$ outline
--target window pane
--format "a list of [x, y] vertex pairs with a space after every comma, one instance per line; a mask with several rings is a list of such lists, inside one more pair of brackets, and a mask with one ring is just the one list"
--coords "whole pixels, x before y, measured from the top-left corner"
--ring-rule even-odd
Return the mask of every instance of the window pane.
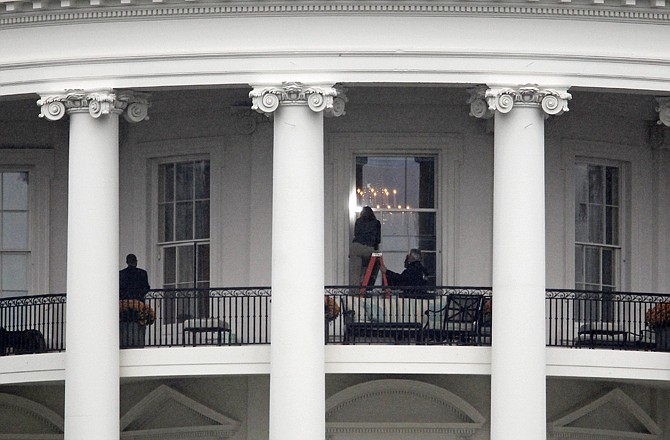
[[201, 202], [196, 202], [196, 210], [195, 215], [196, 219], [195, 230], [195, 236], [194, 238], [198, 239], [209, 238], [210, 230], [210, 218], [209, 201], [203, 201]]
[[4, 212], [2, 215], [2, 249], [20, 250], [24, 250], [28, 248], [28, 212]]
[[618, 225], [619, 217], [619, 209], [615, 207], [606, 207], [606, 221], [605, 225], [606, 229], [606, 244], [617, 245], [619, 241]]
[[576, 206], [575, 213], [575, 231], [576, 241], [583, 242], [588, 241], [588, 237], [587, 218], [588, 208], [586, 204], [581, 203]]
[[174, 209], [172, 204], [164, 204], [159, 206], [158, 222], [159, 222], [158, 228], [159, 236], [159, 242], [166, 242], [174, 240]]
[[359, 206], [369, 206], [379, 209], [389, 209], [428, 208], [435, 208], [434, 197], [435, 192], [434, 181], [435, 158], [430, 157], [389, 157], [357, 157], [357, 190]]
[[181, 202], [176, 204], [176, 223], [175, 240], [179, 241], [182, 240], [188, 240], [193, 238], [193, 202]]
[[[575, 248], [575, 277], [576, 283], [583, 283], [584, 279], [584, 246], [576, 245]], [[581, 287], [577, 287], [578, 290]]]
[[170, 201], [174, 201], [174, 164], [167, 164], [159, 166], [159, 181], [158, 200], [159, 202]]
[[163, 249], [163, 269], [164, 287], [173, 286], [176, 281], [176, 247], [167, 247]]
[[209, 244], [203, 244], [197, 246], [197, 255], [198, 259], [197, 264], [197, 280], [199, 284], [204, 281], [204, 282], [208, 282], [210, 278], [210, 274], [209, 272], [210, 266], [209, 262], [210, 254]]
[[604, 206], [600, 205], [589, 205], [589, 242], [594, 243], [604, 243], [603, 229], [604, 211]]
[[602, 281], [601, 281], [604, 286], [614, 286], [614, 272], [615, 274], [614, 265], [614, 257], [612, 249], [603, 249], [602, 254]]
[[433, 212], [423, 212], [417, 213], [418, 219], [418, 231], [419, 239], [418, 248], [424, 250], [436, 250], [436, 214]]
[[586, 247], [585, 264], [585, 279], [586, 283], [600, 284], [601, 280], [600, 275], [601, 269], [600, 252], [598, 248], [590, 247]]
[[194, 246], [181, 246], [177, 248], [178, 276], [178, 281], [181, 287], [193, 287], [194, 277]]
[[188, 162], [186, 163], [178, 163], [176, 166], [176, 201], [193, 200], [193, 162]]
[[419, 188], [418, 186], [419, 193], [418, 195], [419, 199], [417, 205], [420, 208], [435, 208], [434, 198], [435, 200], [434, 167], [435, 163], [433, 158], [425, 157], [418, 157], [413, 159], [419, 164]]
[[2, 291], [27, 291], [27, 275], [28, 259], [27, 255], [15, 254], [3, 254], [0, 261], [2, 278], [1, 283], [1, 287]]
[[6, 172], [2, 174], [2, 204], [0, 208], [4, 210], [28, 210], [28, 172]]
[[603, 190], [602, 167], [598, 166], [590, 165], [589, 168], [589, 202], [592, 203], [601, 204], [604, 202], [603, 197]]
[[607, 167], [606, 172], [606, 203], [610, 205], [614, 205], [618, 206], [619, 202], [619, 172], [618, 168], [614, 167]]
[[200, 161], [195, 163], [195, 198], [200, 199], [208, 199], [210, 192], [210, 170], [209, 161]]

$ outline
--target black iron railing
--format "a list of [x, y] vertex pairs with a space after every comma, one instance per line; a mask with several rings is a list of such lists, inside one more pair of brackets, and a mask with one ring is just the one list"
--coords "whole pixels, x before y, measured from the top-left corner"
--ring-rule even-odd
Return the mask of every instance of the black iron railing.
[[[491, 345], [492, 291], [486, 287], [375, 288], [362, 290], [358, 287], [333, 286], [325, 288], [324, 306], [325, 344], [354, 344]], [[270, 287], [253, 288], [228, 288], [151, 290], [139, 307], [144, 309], [145, 315], [135, 314], [128, 305], [120, 310], [121, 348], [185, 346], [270, 344]], [[652, 351], [670, 351], [670, 295], [620, 292], [601, 292], [551, 289], [546, 291], [546, 342], [549, 347], [600, 348]], [[65, 350], [65, 293], [0, 299], [0, 355]]]
[[422, 287], [361, 289], [357, 287], [326, 287], [325, 311], [326, 344], [434, 344], [457, 345], [490, 345], [491, 339], [491, 289], [476, 287]]
[[241, 288], [176, 289], [172, 290], [152, 290], [146, 295], [145, 302], [154, 312], [156, 321], [146, 327], [145, 346], [213, 345], [270, 344], [270, 304], [271, 296], [269, 287], [246, 287]]
[[25, 354], [64, 350], [66, 294], [52, 294], [47, 295], [16, 297], [0, 299], [0, 356], [7, 354]]
[[546, 292], [547, 346], [559, 346], [664, 351], [670, 351], [670, 295], [646, 293], [608, 292], [551, 289]]

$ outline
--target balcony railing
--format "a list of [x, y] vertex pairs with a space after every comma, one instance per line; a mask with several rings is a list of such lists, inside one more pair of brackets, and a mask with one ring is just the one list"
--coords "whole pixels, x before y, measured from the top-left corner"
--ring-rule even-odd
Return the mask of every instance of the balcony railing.
[[46, 295], [17, 297], [0, 299], [0, 356], [11, 353], [16, 354], [24, 354], [64, 350], [65, 331], [66, 294], [52, 294]]
[[147, 328], [146, 346], [150, 346], [270, 344], [270, 312], [271, 292], [269, 287], [251, 287], [249, 288], [229, 288], [152, 290], [147, 295], [145, 301], [155, 312], [156, 322]]
[[547, 346], [559, 346], [664, 351], [670, 351], [670, 295], [645, 293], [609, 292], [565, 290], [552, 289], [546, 292]]
[[435, 344], [458, 345], [491, 345], [491, 289], [476, 287], [422, 287], [361, 289], [357, 287], [327, 287], [325, 304], [326, 316], [326, 344]]
[[[492, 314], [492, 289], [477, 287], [442, 287], [397, 289], [346, 287], [325, 287], [324, 306], [325, 344], [395, 344], [487, 346], [491, 344]], [[151, 310], [150, 324], [142, 326], [126, 312], [120, 313], [121, 348], [188, 346], [270, 344], [270, 287], [160, 290], [150, 290], [141, 306]], [[617, 292], [601, 292], [566, 290], [546, 290], [546, 346], [652, 351], [670, 351], [670, 295]], [[0, 355], [63, 351], [65, 347], [66, 294], [55, 294], [0, 299]]]

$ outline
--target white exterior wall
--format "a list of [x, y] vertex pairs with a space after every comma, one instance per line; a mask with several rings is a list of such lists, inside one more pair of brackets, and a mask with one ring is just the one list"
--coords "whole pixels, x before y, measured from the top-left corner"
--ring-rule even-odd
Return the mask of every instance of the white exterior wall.
[[[212, 161], [212, 286], [270, 285], [272, 199], [272, 121], [260, 116], [251, 135], [236, 131], [237, 110], [230, 111], [248, 96], [248, 84], [296, 80], [308, 83], [340, 82], [350, 86], [347, 116], [325, 122], [325, 272], [326, 284], [344, 283], [350, 223], [346, 194], [350, 189], [351, 156], [358, 151], [391, 152], [406, 148], [439, 155], [441, 283], [456, 285], [491, 285], [493, 137], [491, 124], [468, 116], [466, 89], [472, 85], [498, 83], [573, 87], [569, 113], [546, 121], [545, 146], [547, 287], [573, 287], [573, 203], [571, 166], [577, 156], [621, 161], [627, 171], [624, 256], [621, 272], [622, 290], [670, 292], [670, 262], [662, 245], [668, 228], [666, 156], [652, 151], [649, 133], [657, 118], [652, 96], [670, 93], [670, 57], [667, 50], [667, 7], [655, 7], [661, 17], [651, 25], [635, 5], [624, 19], [581, 19], [553, 11], [542, 18], [524, 11], [508, 11], [507, 15], [477, 14], [466, 5], [457, 13], [329, 13], [251, 14], [243, 12], [204, 16], [176, 8], [161, 9], [154, 18], [130, 18], [102, 19], [22, 25], [0, 12], [0, 148], [27, 145], [51, 146], [54, 150], [39, 190], [48, 193], [48, 248], [40, 253], [37, 270], [44, 275], [33, 293], [64, 292], [66, 284], [68, 123], [37, 121], [33, 94], [73, 88], [111, 87], [154, 90], [149, 122], [122, 128], [120, 150], [120, 262], [127, 252], [135, 252], [150, 273], [152, 286], [159, 287], [160, 266], [153, 243], [155, 212], [151, 174], [160, 158], [178, 155], [207, 155]], [[121, 353], [121, 416], [162, 384], [239, 423], [234, 439], [265, 440], [269, 429], [269, 347], [138, 350]], [[657, 439], [670, 439], [668, 354], [619, 351], [548, 349], [547, 354], [547, 419], [550, 423], [618, 388], [640, 407], [623, 406], [639, 425], [646, 413], [662, 427]], [[488, 421], [490, 417], [490, 349], [463, 347], [326, 347], [326, 398], [331, 398], [357, 385], [377, 379], [395, 378], [430, 383], [461, 397]], [[62, 353], [1, 359], [0, 392], [26, 397], [62, 414], [64, 363]], [[13, 159], [13, 163], [45, 166], [43, 160]], [[618, 417], [611, 414], [593, 426], [605, 428]], [[486, 422], [471, 439], [488, 439]], [[0, 412], [0, 426], [6, 426], [14, 412]], [[0, 162], [8, 162], [9, 153], [3, 149]], [[414, 433], [407, 438], [432, 438]]]

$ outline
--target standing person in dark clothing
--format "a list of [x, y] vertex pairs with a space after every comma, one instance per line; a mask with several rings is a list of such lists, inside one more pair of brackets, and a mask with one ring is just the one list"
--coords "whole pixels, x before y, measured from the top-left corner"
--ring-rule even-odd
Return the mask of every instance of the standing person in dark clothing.
[[386, 274], [389, 286], [425, 286], [427, 283], [425, 277], [427, 272], [422, 263], [422, 258], [421, 251], [417, 249], [412, 249], [407, 255], [405, 259], [405, 270], [401, 273], [397, 273], [387, 269], [382, 262], [381, 267], [381, 271]]
[[[370, 207], [366, 206], [362, 210], [354, 225], [354, 239], [350, 246], [349, 259], [349, 265], [350, 285], [360, 285], [362, 276], [369, 263], [372, 253], [378, 250], [381, 239], [381, 224]], [[377, 269], [375, 268], [368, 284], [373, 284], [377, 274]]]
[[137, 257], [133, 254], [128, 254], [126, 258], [127, 267], [119, 272], [119, 295], [121, 300], [126, 299], [135, 299], [143, 301], [146, 294], [150, 288], [148, 281], [148, 276], [146, 271], [137, 267]]

